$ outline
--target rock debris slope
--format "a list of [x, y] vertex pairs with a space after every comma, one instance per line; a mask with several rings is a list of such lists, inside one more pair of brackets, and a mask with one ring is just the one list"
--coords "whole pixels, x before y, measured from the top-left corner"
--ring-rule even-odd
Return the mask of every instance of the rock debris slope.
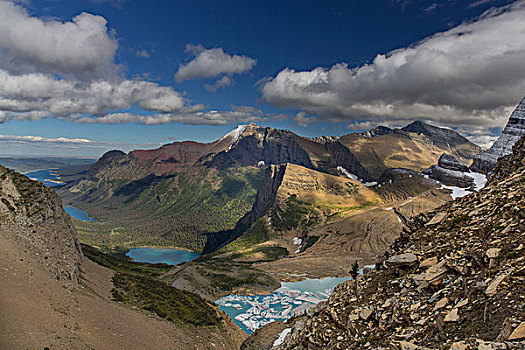
[[516, 144], [512, 155], [500, 159], [489, 185], [484, 189], [417, 217], [393, 247], [392, 254], [379, 265], [379, 269], [358, 278], [358, 296], [356, 297], [354, 281], [345, 282], [338, 286], [328, 301], [320, 304], [305, 317], [295, 321], [292, 332], [278, 349], [524, 349], [525, 343], [525, 136]]
[[490, 173], [496, 165], [498, 158], [512, 153], [512, 146], [518, 141], [522, 135], [525, 135], [525, 97], [519, 104], [511, 115], [507, 124], [502, 132], [502, 134], [495, 142], [490, 149], [474, 157], [474, 160], [471, 169], [477, 172]]

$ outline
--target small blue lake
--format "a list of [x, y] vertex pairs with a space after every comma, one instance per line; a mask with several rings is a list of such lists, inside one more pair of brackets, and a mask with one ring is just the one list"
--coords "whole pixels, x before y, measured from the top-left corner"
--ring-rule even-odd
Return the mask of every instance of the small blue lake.
[[43, 183], [49, 187], [55, 187], [60, 186], [65, 184], [64, 182], [60, 181], [59, 176], [56, 169], [48, 169], [44, 170], [41, 170], [29, 172], [24, 174], [29, 178], [33, 180], [39, 181]]
[[163, 263], [171, 265], [177, 265], [181, 263], [190, 261], [198, 258], [201, 254], [194, 252], [192, 252], [174, 248], [157, 248], [141, 247], [139, 248], [131, 248], [126, 255], [132, 259], [137, 262], [156, 263]]
[[80, 221], [96, 221], [98, 220], [89, 217], [86, 211], [70, 206], [66, 206], [64, 209], [70, 216]]

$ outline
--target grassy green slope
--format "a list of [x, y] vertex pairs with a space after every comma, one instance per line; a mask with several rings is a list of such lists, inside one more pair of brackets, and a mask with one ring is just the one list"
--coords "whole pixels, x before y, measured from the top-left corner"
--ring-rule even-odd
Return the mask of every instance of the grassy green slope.
[[153, 264], [137, 263], [104, 253], [90, 246], [83, 245], [82, 248], [85, 255], [91, 260], [116, 272], [112, 280], [114, 286], [112, 294], [115, 301], [122, 302], [154, 313], [175, 323], [184, 324], [190, 324], [196, 326], [211, 326], [220, 324], [220, 316], [206, 301], [196, 294], [179, 290], [158, 279], [173, 267], [162, 264]]
[[64, 196], [67, 203], [88, 211], [89, 215], [101, 220], [93, 222], [75, 222], [81, 241], [106, 249], [116, 246], [152, 245], [157, 246], [177, 246], [199, 251], [203, 248], [206, 238], [203, 233], [232, 229], [240, 218], [251, 209], [261, 178], [259, 169], [252, 167], [237, 168], [227, 172], [218, 172], [202, 167], [199, 171], [199, 176], [179, 174], [165, 177], [153, 177], [132, 182], [116, 181], [109, 183], [101, 181], [95, 188], [78, 195], [69, 193]]

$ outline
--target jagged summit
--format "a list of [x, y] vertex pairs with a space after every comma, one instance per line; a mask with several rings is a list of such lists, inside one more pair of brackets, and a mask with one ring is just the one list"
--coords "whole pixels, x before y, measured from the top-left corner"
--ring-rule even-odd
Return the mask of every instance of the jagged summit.
[[231, 139], [229, 148], [227, 149], [229, 150], [231, 149], [233, 145], [237, 142], [240, 137], [245, 131], [248, 126], [249, 125], [239, 125], [234, 129], [226, 134], [216, 142], [220, 142], [227, 139]]
[[490, 149], [476, 156], [471, 167], [472, 170], [485, 173], [491, 173], [500, 157], [511, 154], [513, 145], [519, 140], [522, 135], [525, 135], [525, 98], [523, 98], [511, 115], [501, 135], [492, 146]]

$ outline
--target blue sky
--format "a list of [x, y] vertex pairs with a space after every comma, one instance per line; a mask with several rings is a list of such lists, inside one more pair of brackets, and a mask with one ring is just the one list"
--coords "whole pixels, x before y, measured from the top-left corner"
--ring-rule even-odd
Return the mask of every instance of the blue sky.
[[304, 136], [337, 135], [368, 129], [377, 125], [402, 126], [415, 119], [455, 128], [479, 144], [488, 145], [497, 135], [513, 108], [525, 94], [525, 6], [523, 1], [488, 0], [468, 1], [385, 0], [381, 1], [210, 1], [192, 0], [172, 1], [104, 0], [0, 1], [0, 154], [98, 156], [110, 149], [150, 148], [178, 140], [213, 141], [237, 125], [253, 121], [263, 125], [290, 129]]

